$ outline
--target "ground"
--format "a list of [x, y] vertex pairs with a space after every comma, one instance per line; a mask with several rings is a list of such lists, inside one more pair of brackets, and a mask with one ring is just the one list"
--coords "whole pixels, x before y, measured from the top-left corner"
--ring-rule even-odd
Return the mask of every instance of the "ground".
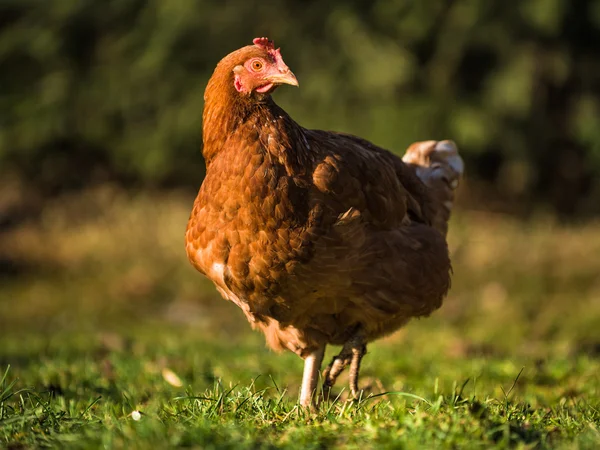
[[496, 215], [460, 210], [452, 221], [449, 240], [454, 262], [454, 286], [442, 309], [429, 318], [411, 322], [404, 330], [371, 345], [364, 360], [359, 384], [365, 389], [360, 402], [346, 402], [345, 378], [339, 380], [338, 398], [313, 414], [296, 406], [303, 362], [293, 354], [276, 354], [266, 349], [262, 337], [249, 329], [240, 310], [220, 299], [213, 288], [188, 266], [183, 247], [183, 234], [192, 199], [187, 193], [129, 195], [109, 187], [49, 203], [42, 217], [0, 234], [0, 256], [10, 255], [13, 269], [0, 280], [0, 447], [19, 449], [44, 447], [91, 448], [441, 448], [599, 448], [600, 442], [600, 224], [562, 225], [542, 215], [523, 222]]

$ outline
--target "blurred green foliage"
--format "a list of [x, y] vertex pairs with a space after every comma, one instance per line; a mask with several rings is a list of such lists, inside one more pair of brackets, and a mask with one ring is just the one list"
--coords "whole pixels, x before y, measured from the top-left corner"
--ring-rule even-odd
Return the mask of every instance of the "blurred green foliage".
[[600, 212], [600, 0], [379, 0], [315, 1], [117, 0], [1, 0], [0, 13], [0, 177], [46, 194], [79, 188], [107, 180], [116, 180], [130, 186], [198, 186], [204, 170], [200, 154], [203, 89], [218, 60], [234, 49], [250, 43], [253, 37], [267, 35], [282, 47], [284, 58], [300, 79], [301, 90], [280, 89], [276, 100], [303, 126], [348, 131], [400, 152], [414, 140], [451, 137], [459, 143], [467, 162], [472, 190], [487, 202], [492, 197], [528, 210], [535, 205], [548, 205], [563, 215]]

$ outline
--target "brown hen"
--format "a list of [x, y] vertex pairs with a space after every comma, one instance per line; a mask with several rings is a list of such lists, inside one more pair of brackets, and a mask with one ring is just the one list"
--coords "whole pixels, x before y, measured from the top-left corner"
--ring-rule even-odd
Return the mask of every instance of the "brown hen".
[[203, 121], [203, 153], [208, 169], [193, 208], [186, 232], [187, 255], [196, 269], [212, 280], [223, 297], [240, 306], [252, 326], [263, 331], [270, 348], [291, 350], [306, 360], [299, 402], [305, 406], [311, 405], [326, 344], [344, 346], [323, 374], [326, 393], [342, 370], [349, 364], [351, 394], [358, 396], [357, 380], [360, 362], [369, 342], [395, 331], [413, 317], [426, 316], [439, 307], [450, 286], [450, 263], [445, 236], [454, 192], [463, 168], [454, 143], [430, 141], [412, 144], [403, 160], [363, 139], [348, 134], [304, 129], [275, 104], [270, 95], [279, 84], [299, 85], [295, 77], [269, 39], [257, 37], [252, 44], [230, 54], [219, 62], [206, 88]]

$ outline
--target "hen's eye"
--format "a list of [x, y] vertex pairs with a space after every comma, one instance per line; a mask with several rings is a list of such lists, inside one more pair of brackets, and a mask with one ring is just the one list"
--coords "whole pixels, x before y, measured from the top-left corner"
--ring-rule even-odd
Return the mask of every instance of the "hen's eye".
[[256, 60], [252, 62], [252, 66], [253, 70], [258, 71], [259, 71], [263, 68], [263, 64], [261, 61], [257, 60]]

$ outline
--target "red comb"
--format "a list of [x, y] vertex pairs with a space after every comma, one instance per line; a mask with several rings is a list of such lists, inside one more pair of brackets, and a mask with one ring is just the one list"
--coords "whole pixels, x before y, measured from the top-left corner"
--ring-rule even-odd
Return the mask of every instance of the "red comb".
[[256, 46], [260, 47], [266, 50], [274, 50], [274, 42], [265, 37], [259, 37], [261, 38], [256, 38], [252, 41]]

